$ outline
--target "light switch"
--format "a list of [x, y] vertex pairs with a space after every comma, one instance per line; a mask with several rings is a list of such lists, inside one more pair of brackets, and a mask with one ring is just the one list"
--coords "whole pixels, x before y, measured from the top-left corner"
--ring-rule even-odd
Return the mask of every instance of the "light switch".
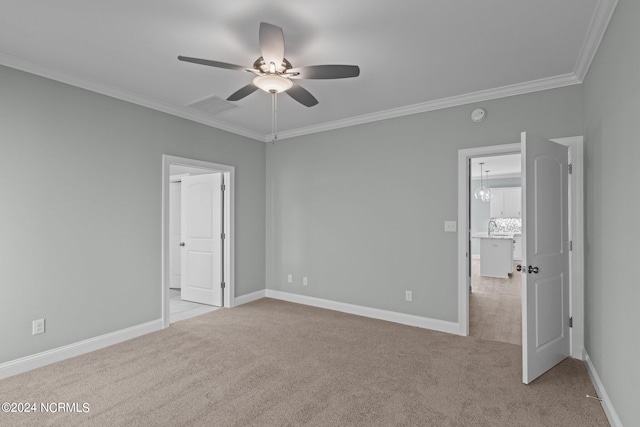
[[445, 221], [444, 226], [444, 231], [447, 232], [456, 232], [456, 221]]

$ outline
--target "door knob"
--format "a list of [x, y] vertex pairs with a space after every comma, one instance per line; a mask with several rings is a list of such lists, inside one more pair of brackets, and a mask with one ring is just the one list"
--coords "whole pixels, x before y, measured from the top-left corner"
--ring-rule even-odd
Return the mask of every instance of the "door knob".
[[181, 246], [185, 246], [185, 242], [182, 242], [178, 245]]
[[519, 263], [517, 266], [516, 264], [516, 270], [520, 272], [521, 270], [522, 272], [522, 267]]
[[528, 269], [528, 273], [532, 273], [537, 274], [539, 272], [539, 268], [537, 266], [535, 267], [529, 266]]

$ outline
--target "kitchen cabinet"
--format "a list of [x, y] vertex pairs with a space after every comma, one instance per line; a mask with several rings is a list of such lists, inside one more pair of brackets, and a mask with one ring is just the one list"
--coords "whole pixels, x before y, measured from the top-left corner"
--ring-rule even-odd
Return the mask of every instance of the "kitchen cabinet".
[[509, 187], [505, 188], [490, 188], [494, 196], [490, 203], [490, 214], [491, 218], [521, 218], [521, 187]]
[[509, 238], [504, 238], [482, 237], [480, 247], [480, 272], [481, 276], [504, 278], [508, 278], [513, 271], [513, 239]]
[[514, 241], [513, 245], [514, 249], [513, 250], [513, 259], [517, 261], [521, 261], [522, 259], [522, 239], [521, 235], [515, 235], [513, 239]]

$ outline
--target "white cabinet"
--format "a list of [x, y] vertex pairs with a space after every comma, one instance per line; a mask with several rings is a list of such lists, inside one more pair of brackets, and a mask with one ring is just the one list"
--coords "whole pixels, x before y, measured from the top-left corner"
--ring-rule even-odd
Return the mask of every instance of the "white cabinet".
[[494, 188], [490, 190], [493, 196], [490, 202], [490, 218], [496, 218], [503, 217], [504, 209], [504, 189], [498, 188]]
[[509, 238], [481, 238], [480, 272], [481, 276], [506, 278], [513, 272], [513, 240]]
[[490, 216], [493, 218], [521, 218], [521, 187], [509, 187], [507, 188], [492, 188], [491, 191], [494, 196], [490, 203]]
[[513, 241], [514, 239], [513, 250], [513, 259], [519, 261], [523, 260], [522, 259], [522, 238], [519, 234], [518, 236], [514, 236]]
[[505, 217], [514, 217], [521, 218], [521, 187], [514, 187], [512, 188], [504, 188], [504, 205]]

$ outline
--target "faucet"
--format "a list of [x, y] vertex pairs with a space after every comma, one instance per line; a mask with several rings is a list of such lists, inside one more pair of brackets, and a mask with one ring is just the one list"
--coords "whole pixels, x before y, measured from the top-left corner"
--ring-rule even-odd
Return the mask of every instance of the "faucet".
[[488, 236], [492, 235], [491, 234], [491, 225], [493, 222], [494, 228], [497, 228], [497, 224], [496, 221], [492, 220], [491, 219], [488, 223]]

